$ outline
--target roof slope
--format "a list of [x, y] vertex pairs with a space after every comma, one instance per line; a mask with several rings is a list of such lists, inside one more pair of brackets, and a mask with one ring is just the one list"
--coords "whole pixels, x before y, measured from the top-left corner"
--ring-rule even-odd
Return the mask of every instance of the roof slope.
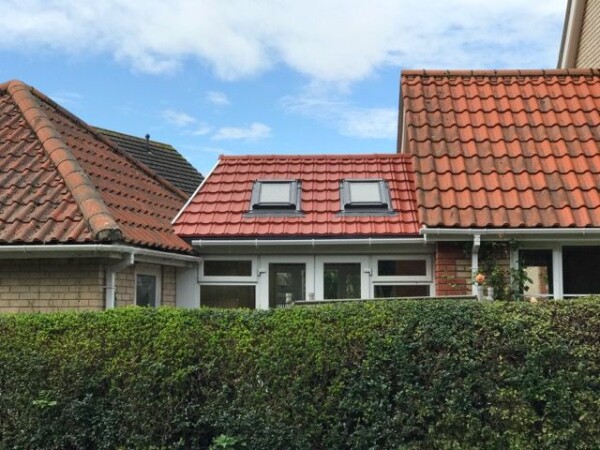
[[413, 156], [419, 218], [424, 225], [432, 227], [600, 227], [600, 112], [600, 70], [554, 71], [404, 71], [402, 78], [402, 99], [404, 114], [404, 149]]
[[170, 221], [185, 200], [185, 195], [177, 189], [154, 177], [150, 170], [140, 165], [80, 120], [34, 89], [16, 80], [0, 85], [0, 244], [119, 242], [164, 250], [187, 252], [191, 248], [173, 232]]
[[189, 196], [193, 194], [204, 178], [175, 148], [170, 145], [125, 134], [114, 131], [96, 127], [96, 130], [106, 137], [120, 148], [143, 163]]
[[[404, 155], [336, 155], [272, 156], [221, 156], [217, 167], [207, 178], [199, 191], [176, 219], [175, 228], [179, 235], [187, 238], [252, 237], [272, 238], [281, 237], [335, 237], [403, 235], [414, 235], [418, 233], [413, 177], [410, 159]], [[301, 217], [282, 216], [248, 217], [253, 183], [257, 180], [301, 180]], [[384, 179], [388, 183], [394, 213], [387, 215], [340, 215], [340, 179]]]

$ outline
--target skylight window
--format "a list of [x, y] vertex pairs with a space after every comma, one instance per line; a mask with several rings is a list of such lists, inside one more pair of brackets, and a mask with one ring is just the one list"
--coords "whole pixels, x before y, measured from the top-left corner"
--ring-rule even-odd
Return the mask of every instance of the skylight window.
[[294, 211], [299, 210], [299, 183], [296, 181], [278, 181], [257, 181], [254, 183], [251, 202], [251, 211], [257, 211], [264, 210], [271, 211], [275, 210], [290, 211]]
[[389, 193], [385, 180], [370, 179], [368, 180], [343, 180], [341, 184], [341, 198], [343, 210], [348, 211], [391, 211], [391, 205]]

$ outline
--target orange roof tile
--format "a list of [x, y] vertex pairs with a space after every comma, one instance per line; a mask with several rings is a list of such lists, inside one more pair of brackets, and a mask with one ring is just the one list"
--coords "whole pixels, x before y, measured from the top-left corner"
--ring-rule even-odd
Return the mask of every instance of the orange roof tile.
[[600, 70], [582, 70], [510, 71], [402, 71], [402, 102], [404, 142], [398, 144], [413, 157], [418, 210], [421, 223], [430, 227], [600, 227]]
[[79, 119], [36, 90], [18, 81], [0, 84], [0, 244], [37, 243], [119, 242], [170, 251], [189, 252], [191, 247], [173, 232], [170, 221], [185, 200], [185, 195], [167, 182], [155, 176], [153, 172], [122, 152], [113, 144]]
[[[257, 238], [294, 237], [334, 237], [408, 235], [417, 235], [418, 230], [412, 169], [409, 156], [395, 154], [381, 155], [368, 155], [236, 156], [221, 156], [217, 166], [176, 220], [175, 229], [179, 235], [186, 238], [253, 237]], [[254, 180], [301, 180], [301, 216], [248, 216]], [[340, 215], [340, 183], [341, 179], [382, 179], [387, 181], [394, 213], [383, 215]]]

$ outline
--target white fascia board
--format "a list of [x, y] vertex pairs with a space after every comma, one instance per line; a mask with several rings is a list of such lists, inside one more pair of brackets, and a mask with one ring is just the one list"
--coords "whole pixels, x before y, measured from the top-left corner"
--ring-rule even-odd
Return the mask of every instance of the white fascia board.
[[370, 246], [390, 244], [426, 244], [425, 238], [355, 238], [353, 239], [249, 239], [243, 240], [237, 239], [225, 240], [192, 240], [192, 246], [201, 248], [206, 247], [249, 246], [253, 247], [292, 246], [309, 246], [307, 247], [342, 245], [365, 245]]
[[166, 265], [182, 266], [191, 263], [199, 262], [199, 257], [191, 255], [186, 255], [123, 245], [97, 244], [58, 244], [56, 245], [10, 245], [0, 246], [0, 259], [20, 259], [43, 258], [88, 257], [120, 257], [131, 254], [137, 256], [136, 260], [142, 260], [146, 262], [157, 262]]
[[526, 228], [522, 229], [516, 228], [465, 228], [461, 229], [439, 228], [429, 228], [424, 226], [420, 230], [420, 234], [424, 236], [427, 240], [470, 240], [478, 234], [483, 241], [487, 236], [487, 240], [507, 240], [513, 238], [519, 238], [530, 240], [550, 241], [558, 239], [565, 240], [596, 239], [600, 239], [600, 228]]

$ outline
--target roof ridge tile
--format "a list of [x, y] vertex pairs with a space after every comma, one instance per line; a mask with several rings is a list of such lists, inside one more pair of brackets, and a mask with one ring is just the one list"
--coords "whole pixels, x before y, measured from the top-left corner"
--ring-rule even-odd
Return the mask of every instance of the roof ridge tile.
[[20, 81], [13, 80], [0, 86], [0, 89], [6, 89], [41, 143], [43, 148], [61, 176], [83, 215], [95, 238], [100, 241], [120, 241], [123, 235], [118, 225], [106, 206], [97, 190], [64, 141], [33, 96], [32, 88]]

